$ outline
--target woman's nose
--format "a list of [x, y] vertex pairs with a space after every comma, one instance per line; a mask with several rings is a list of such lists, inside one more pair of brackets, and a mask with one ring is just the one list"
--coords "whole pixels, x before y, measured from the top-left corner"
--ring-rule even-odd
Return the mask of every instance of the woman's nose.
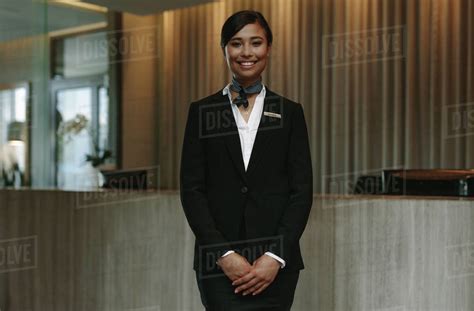
[[242, 54], [244, 56], [251, 56], [252, 54], [252, 50], [250, 44], [244, 44]]

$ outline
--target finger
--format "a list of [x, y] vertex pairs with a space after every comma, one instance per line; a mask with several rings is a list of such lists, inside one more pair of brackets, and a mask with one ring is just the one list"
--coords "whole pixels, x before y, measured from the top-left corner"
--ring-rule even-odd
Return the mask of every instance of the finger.
[[253, 279], [249, 281], [250, 282], [245, 283], [237, 288], [236, 287], [235, 293], [238, 293], [246, 290], [250, 288], [260, 282], [260, 280], [256, 278]]
[[259, 288], [252, 293], [252, 295], [257, 295], [259, 294], [268, 287], [271, 283], [272, 282], [267, 282], [269, 283], [265, 283]]
[[243, 276], [239, 278], [232, 283], [232, 285], [237, 286], [246, 283], [255, 277], [255, 273], [254, 275], [253, 271], [251, 271], [249, 272]]
[[257, 283], [253, 286], [245, 291], [244, 292], [243, 294], [244, 296], [248, 294], [252, 293], [263, 286], [266, 282], [265, 281], [261, 281]]
[[239, 278], [237, 275], [230, 273], [229, 274], [225, 274], [230, 281], [231, 283]]
[[244, 290], [243, 294], [244, 296], [253, 292], [258, 288], [259, 288], [263, 285], [261, 284], [265, 281], [259, 280], [261, 281], [254, 282], [256, 283], [251, 286], [250, 286], [245, 290]]

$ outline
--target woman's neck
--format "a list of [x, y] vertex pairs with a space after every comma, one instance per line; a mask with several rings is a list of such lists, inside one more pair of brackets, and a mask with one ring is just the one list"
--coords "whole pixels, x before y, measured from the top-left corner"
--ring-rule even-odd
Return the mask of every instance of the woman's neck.
[[256, 79], [251, 81], [243, 81], [236, 78], [235, 79], [242, 87], [246, 88], [254, 84], [261, 79], [260, 78], [260, 77]]

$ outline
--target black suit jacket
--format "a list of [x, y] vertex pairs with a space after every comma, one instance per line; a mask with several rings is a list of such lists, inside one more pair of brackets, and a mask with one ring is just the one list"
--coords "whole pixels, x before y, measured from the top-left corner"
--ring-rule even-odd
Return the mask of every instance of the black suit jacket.
[[263, 241], [264, 247], [247, 248], [241, 252], [249, 260], [251, 252], [254, 259], [268, 250], [286, 260], [286, 267], [281, 271], [295, 271], [304, 269], [299, 243], [300, 238], [306, 225], [312, 204], [313, 189], [312, 168], [307, 129], [302, 106], [273, 92], [267, 88], [262, 115], [247, 170], [245, 170], [240, 144], [240, 139], [228, 97], [220, 91], [190, 105], [183, 143], [180, 176], [180, 193], [182, 205], [189, 224], [196, 237], [193, 269], [202, 271], [210, 269], [218, 257], [228, 250], [237, 249], [245, 242]]

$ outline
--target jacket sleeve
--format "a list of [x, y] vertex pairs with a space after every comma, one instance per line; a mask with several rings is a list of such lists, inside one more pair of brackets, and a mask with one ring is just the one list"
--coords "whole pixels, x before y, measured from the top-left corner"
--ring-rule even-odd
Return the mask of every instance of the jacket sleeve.
[[287, 262], [299, 240], [306, 226], [309, 216], [313, 199], [313, 179], [311, 159], [307, 129], [302, 107], [299, 103], [292, 115], [288, 156], [288, 171], [290, 192], [288, 204], [278, 224], [278, 233], [282, 238], [282, 246], [280, 249], [280, 254], [276, 254]]
[[180, 196], [185, 215], [190, 226], [200, 245], [211, 245], [214, 250], [219, 249], [232, 249], [228, 242], [219, 231], [216, 227], [215, 222], [209, 210], [206, 185], [206, 158], [202, 140], [200, 137], [200, 123], [199, 111], [197, 103], [191, 103], [188, 114], [182, 149], [180, 175]]

